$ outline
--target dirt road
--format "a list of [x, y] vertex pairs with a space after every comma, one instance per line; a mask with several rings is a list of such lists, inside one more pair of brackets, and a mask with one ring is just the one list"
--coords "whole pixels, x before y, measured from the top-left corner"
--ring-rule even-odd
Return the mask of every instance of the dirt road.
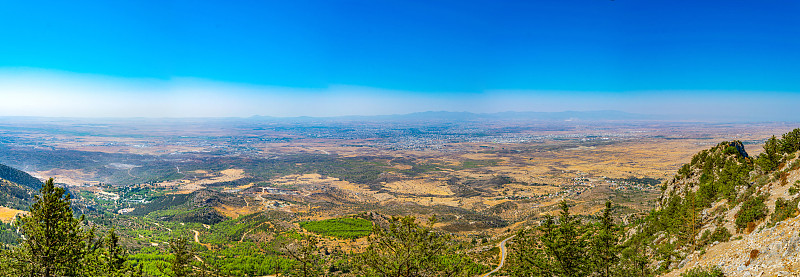
[[506, 242], [516, 236], [512, 235], [499, 243], [499, 247], [501, 251], [501, 257], [499, 265], [494, 269], [486, 274], [482, 275], [482, 277], [487, 277], [496, 272], [500, 270], [501, 270], [504, 265], [507, 255]]

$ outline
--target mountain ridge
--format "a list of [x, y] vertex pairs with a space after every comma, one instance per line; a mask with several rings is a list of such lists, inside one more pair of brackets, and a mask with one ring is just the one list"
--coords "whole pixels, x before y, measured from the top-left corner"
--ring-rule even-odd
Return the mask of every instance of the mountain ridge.
[[771, 138], [764, 146], [764, 153], [754, 157], [747, 154], [742, 143], [737, 141], [724, 142], [696, 154], [691, 161], [683, 166], [672, 179], [662, 184], [662, 194], [657, 207], [636, 230], [642, 241], [650, 241], [650, 255], [658, 257], [656, 264], [665, 276], [683, 276], [693, 268], [717, 268], [727, 276], [798, 276], [800, 270], [800, 215], [800, 128], [783, 135], [783, 139]]
[[42, 182], [38, 179], [20, 170], [1, 164], [0, 165], [0, 206], [13, 209], [22, 210], [27, 210], [35, 194], [42, 187]]

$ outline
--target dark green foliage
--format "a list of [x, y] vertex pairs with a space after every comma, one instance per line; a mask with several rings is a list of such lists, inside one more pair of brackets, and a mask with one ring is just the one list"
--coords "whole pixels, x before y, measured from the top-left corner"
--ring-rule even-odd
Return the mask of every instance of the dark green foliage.
[[280, 228], [276, 229], [275, 221], [290, 219], [290, 215], [284, 212], [278, 211], [266, 211], [238, 217], [240, 218], [223, 221], [212, 226], [210, 240], [214, 243], [223, 244], [228, 241], [245, 241], [245, 233], [286, 231]]
[[4, 206], [15, 209], [24, 210], [28, 208], [32, 200], [34, 195], [36, 194], [34, 190], [24, 186], [4, 180], [0, 180], [0, 203]]
[[16, 228], [12, 224], [0, 222], [0, 249], [4, 245], [16, 244], [21, 237], [16, 233]]
[[[703, 201], [700, 191], [696, 194], [689, 191], [682, 195], [672, 194], [666, 200], [661, 209], [654, 210], [635, 224], [637, 232], [625, 241], [623, 253], [629, 253], [623, 257], [626, 265], [624, 270], [630, 274], [643, 275], [651, 274], [650, 270], [640, 262], [647, 257], [660, 261], [660, 266], [657, 271], [665, 271], [676, 262], [682, 258], [680, 253], [686, 251], [693, 251], [699, 245], [703, 243], [694, 240], [701, 227], [699, 212], [703, 210]], [[631, 272], [630, 268], [637, 268], [636, 272]], [[644, 253], [649, 253], [646, 257]]]
[[717, 267], [697, 267], [692, 269], [680, 275], [682, 277], [723, 277], [725, 276], [721, 269]]
[[292, 271], [298, 276], [306, 277], [321, 276], [323, 270], [322, 261], [322, 254], [318, 245], [318, 239], [313, 236], [303, 235], [300, 239], [284, 244], [280, 247], [280, 251], [295, 261]]
[[16, 223], [24, 237], [17, 246], [0, 254], [0, 276], [85, 276], [126, 277], [142, 276], [141, 271], [133, 268], [127, 261], [125, 250], [119, 243], [119, 239], [113, 229], [105, 240], [96, 239], [94, 229], [88, 230], [82, 229], [83, 215], [79, 220], [73, 216], [70, 197], [62, 188], [55, 187], [51, 177], [40, 190], [41, 195], [37, 195], [28, 215], [21, 217]]
[[[628, 243], [623, 244], [624, 236], [621, 228], [613, 223], [611, 202], [607, 202], [602, 214], [594, 224], [583, 224], [574, 216], [569, 213], [569, 209], [565, 202], [561, 202], [562, 211], [559, 218], [547, 217], [537, 229], [529, 231], [523, 230], [516, 235], [509, 258], [509, 267], [507, 271], [512, 276], [635, 276], [640, 277], [652, 275], [652, 271], [649, 267], [650, 260], [643, 251], [642, 244]], [[649, 240], [647, 246], [653, 243]]]
[[239, 198], [228, 194], [206, 189], [196, 191], [189, 194], [176, 194], [160, 196], [149, 203], [137, 206], [134, 211], [128, 214], [140, 216], [144, 215], [161, 220], [183, 222], [189, 222], [207, 224], [214, 224], [225, 220], [225, 216], [213, 208], [217, 205], [226, 204], [234, 206], [244, 204], [243, 202], [233, 203], [228, 202], [236, 200], [243, 201]]
[[114, 271], [114, 272], [122, 270], [126, 259], [126, 255], [125, 250], [121, 248], [119, 238], [116, 233], [114, 229], [112, 229], [106, 238], [105, 243], [105, 251], [106, 249], [105, 258], [107, 259], [107, 263], [109, 271]]
[[800, 192], [800, 181], [796, 181], [789, 189], [788, 192], [790, 195], [794, 195]]
[[767, 140], [763, 146], [764, 152], [758, 156], [758, 158], [756, 162], [764, 171], [769, 172], [776, 170], [778, 168], [780, 161], [782, 157], [781, 154], [780, 143], [777, 138], [773, 136]]
[[[590, 256], [586, 255], [589, 249], [589, 241], [587, 235], [587, 226], [582, 225], [579, 219], [570, 213], [566, 202], [560, 202], [561, 212], [556, 225], [554, 218], [548, 216], [537, 230], [536, 235], [531, 235], [524, 231], [519, 232], [512, 247], [514, 252], [513, 259], [516, 266], [512, 271], [512, 276], [566, 276], [570, 277], [589, 276], [592, 271], [592, 261]], [[600, 245], [610, 242], [607, 238], [600, 238], [596, 243]], [[605, 252], [607, 249], [597, 249], [598, 252]], [[597, 259], [601, 262], [605, 259]]]
[[26, 173], [22, 171], [0, 164], [0, 205], [16, 209], [25, 210], [30, 205], [34, 195], [42, 186], [42, 182]]
[[748, 222], [754, 222], [762, 219], [766, 217], [768, 210], [764, 202], [765, 202], [768, 196], [763, 194], [758, 196], [748, 198], [747, 200], [743, 202], [739, 212], [737, 213], [735, 223], [738, 229], [742, 229], [746, 227]]
[[167, 209], [171, 208], [176, 206], [183, 205], [189, 200], [190, 196], [189, 194], [174, 194], [162, 196], [152, 200], [150, 203], [145, 204], [135, 207], [135, 210], [128, 214], [138, 216], [143, 216], [155, 211]]
[[127, 277], [142, 276], [141, 267], [136, 267], [128, 260], [127, 250], [120, 244], [120, 239], [113, 228], [112, 228], [106, 237], [102, 239], [91, 238], [87, 244], [87, 253], [82, 265], [84, 276], [121, 277]]
[[368, 236], [371, 232], [373, 227], [371, 221], [359, 218], [339, 218], [337, 219], [331, 219], [319, 221], [312, 221], [299, 223], [301, 227], [311, 232], [326, 236], [342, 238], [348, 239], [353, 238], [358, 238]]
[[81, 229], [82, 219], [76, 219], [70, 206], [70, 196], [64, 194], [64, 189], [55, 187], [52, 178], [45, 183], [30, 210], [30, 214], [22, 217], [17, 221], [17, 225], [25, 236], [18, 247], [13, 249], [10, 258], [11, 270], [19, 276], [76, 276], [81, 274], [83, 259], [87, 253], [86, 242], [94, 235]]
[[182, 235], [183, 236], [174, 237], [170, 240], [169, 247], [173, 256], [170, 262], [170, 277], [183, 277], [192, 276], [193, 271], [192, 270], [191, 261], [194, 255], [194, 251], [189, 243], [189, 239], [188, 236]]
[[753, 169], [753, 165], [746, 152], [742, 143], [738, 141], [731, 142], [723, 142], [710, 149], [702, 151], [694, 156], [690, 164], [685, 164], [680, 170], [676, 178], [684, 178], [689, 177], [693, 173], [695, 169], [699, 169], [700, 176], [698, 186], [699, 186], [697, 198], [695, 203], [700, 207], [708, 207], [713, 203], [721, 199], [728, 199], [729, 203], [734, 205], [738, 200], [738, 192], [740, 188], [745, 188], [749, 187], [749, 174]]
[[32, 189], [37, 190], [42, 187], [42, 182], [38, 179], [20, 170], [1, 164], [0, 165], [0, 178], [25, 186]]
[[732, 236], [727, 228], [723, 227], [717, 227], [713, 232], [706, 230], [702, 235], [700, 240], [702, 245], [706, 245], [710, 244], [714, 242], [724, 242], [729, 241]]
[[360, 276], [398, 277], [407, 276], [475, 276], [484, 269], [472, 261], [448, 234], [436, 233], [431, 226], [435, 223], [435, 219], [431, 219], [428, 226], [420, 226], [415, 221], [415, 217], [393, 218], [386, 229], [376, 225], [372, 234], [369, 238], [370, 244], [362, 254], [355, 259]]
[[652, 270], [649, 265], [650, 263], [650, 259], [642, 250], [644, 249], [639, 245], [623, 245], [621, 248], [620, 262], [615, 271], [615, 276], [636, 277], [652, 276], [653, 274]]
[[620, 236], [618, 228], [614, 225], [611, 213], [611, 202], [606, 202], [601, 218], [595, 227], [595, 231], [590, 241], [590, 248], [595, 269], [599, 276], [607, 277], [615, 275], [613, 270], [619, 261], [618, 253]]
[[[691, 172], [691, 165], [694, 165], [692, 164], [684, 164], [678, 171], [678, 176], [677, 174], [676, 178], [684, 178], [688, 176]], [[697, 157], [696, 155], [695, 157]]]
[[780, 144], [781, 151], [784, 153], [792, 153], [800, 151], [800, 128], [797, 128], [783, 135]]
[[782, 198], [778, 198], [775, 203], [775, 207], [774, 212], [771, 216], [772, 223], [776, 223], [784, 220], [788, 218], [794, 217], [794, 216], [797, 211], [797, 206], [800, 201], [800, 197], [793, 200], [789, 201]]

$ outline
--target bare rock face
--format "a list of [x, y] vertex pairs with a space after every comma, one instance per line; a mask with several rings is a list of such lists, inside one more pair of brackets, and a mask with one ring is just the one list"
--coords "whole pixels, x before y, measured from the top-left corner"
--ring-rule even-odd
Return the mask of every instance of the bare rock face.
[[677, 276], [689, 269], [700, 266], [706, 267], [717, 266], [723, 270], [725, 276], [800, 276], [800, 217], [795, 217], [770, 228], [763, 228], [741, 238], [726, 242], [720, 243], [711, 247], [702, 255], [691, 255], [681, 262], [684, 266], [663, 276]]

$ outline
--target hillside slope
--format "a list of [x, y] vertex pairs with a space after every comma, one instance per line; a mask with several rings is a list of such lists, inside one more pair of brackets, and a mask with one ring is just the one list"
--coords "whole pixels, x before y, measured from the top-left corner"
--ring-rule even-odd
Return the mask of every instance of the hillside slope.
[[1, 164], [0, 165], [0, 178], [29, 188], [35, 190], [39, 190], [42, 186], [42, 181], [20, 170]]
[[33, 195], [41, 188], [42, 182], [34, 177], [20, 170], [0, 164], [0, 207], [3, 207], [20, 210], [26, 210], [30, 203], [33, 199]]
[[[798, 188], [800, 188], [800, 172], [797, 167], [799, 160], [796, 158], [784, 164], [781, 170], [771, 175], [778, 175], [772, 181], [759, 187], [756, 192], [762, 195], [769, 195], [764, 200], [764, 205], [767, 209], [768, 216], [750, 223], [747, 227], [739, 231], [731, 241], [718, 243], [714, 243], [706, 249], [690, 254], [678, 265], [676, 270], [664, 276], [678, 276], [690, 268], [701, 266], [716, 266], [723, 270], [727, 276], [795, 276], [800, 275], [800, 219], [797, 215], [798, 205]], [[725, 222], [735, 222], [736, 216], [743, 206], [739, 205], [723, 214]]]
[[691, 269], [699, 267], [718, 267], [727, 276], [800, 276], [800, 218], [798, 214], [800, 198], [800, 142], [800, 128], [778, 139], [774, 138], [767, 141], [764, 153], [756, 157], [749, 157], [740, 142], [725, 142], [697, 154], [690, 163], [681, 168], [674, 178], [664, 184], [659, 208], [637, 227], [639, 238], [652, 239], [651, 255], [657, 258], [663, 276], [679, 276]]

